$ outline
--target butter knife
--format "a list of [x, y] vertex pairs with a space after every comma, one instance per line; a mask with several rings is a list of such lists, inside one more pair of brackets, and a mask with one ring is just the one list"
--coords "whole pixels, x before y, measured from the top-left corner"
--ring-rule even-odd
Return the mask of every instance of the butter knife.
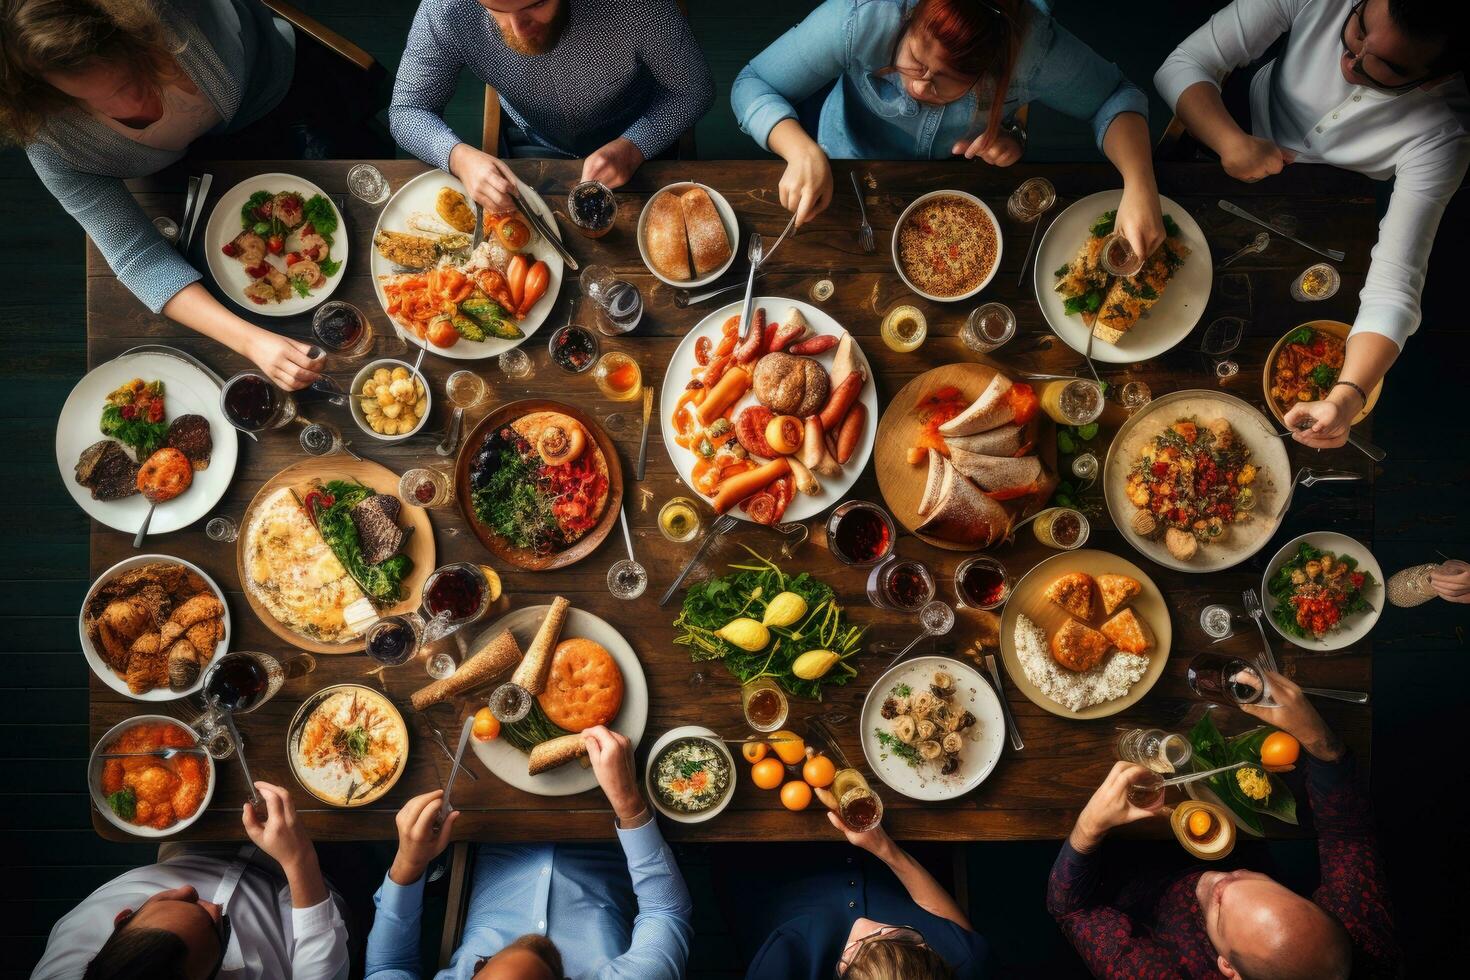
[[518, 193], [513, 193], [512, 199], [516, 206], [527, 218], [537, 230], [562, 257], [567, 267], [574, 271], [580, 271], [580, 265], [561, 241], [559, 235], [549, 227], [536, 211], [532, 209]]
[[464, 722], [451, 769], [446, 782], [436, 825], [441, 826], [448, 816], [452, 809], [451, 794], [457, 774], [461, 768], [462, 759], [473, 729], [475, 718], [472, 714]]
[[176, 249], [182, 253], [186, 248], [184, 229], [188, 227], [198, 198], [198, 193], [201, 181], [198, 176], [189, 176], [187, 183], [187, 188], [185, 206], [179, 226], [179, 233], [174, 243]]
[[211, 173], [204, 173], [200, 179], [200, 183], [193, 213], [188, 219], [187, 227], [181, 228], [181, 237], [182, 245], [179, 251], [186, 255], [192, 244], [194, 233], [200, 216], [204, 209], [212, 183], [213, 177]]
[[1253, 223], [1283, 238], [1309, 250], [1338, 262], [1345, 260], [1345, 252], [1335, 249], [1320, 248], [1287, 234], [1265, 221], [1249, 213], [1228, 201], [1222, 199], [1217, 202], [1219, 207], [1228, 213]]
[[636, 479], [641, 482], [645, 477], [649, 428], [655, 390], [653, 386], [645, 386], [643, 397], [642, 416], [642, 426], [639, 453], [636, 472]]
[[1007, 700], [1000, 672], [994, 655], [986, 653], [984, 657], [988, 671], [994, 683], [998, 699], [1000, 703], [1012, 746], [1014, 750], [1021, 751], [1024, 747], [1024, 743], [1020, 734]]
[[[212, 380], [222, 389], [224, 385], [224, 379], [216, 372], [203, 362], [186, 351], [164, 345], [149, 344], [136, 346], [123, 352], [119, 357], [125, 357], [133, 354], [146, 353], [153, 353], [176, 357], [196, 367]], [[253, 440], [258, 442], [258, 436], [252, 432], [242, 432]]]

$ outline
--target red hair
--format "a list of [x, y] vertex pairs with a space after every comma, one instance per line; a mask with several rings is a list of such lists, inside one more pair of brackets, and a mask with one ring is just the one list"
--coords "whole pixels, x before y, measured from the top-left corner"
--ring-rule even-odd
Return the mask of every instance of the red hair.
[[977, 82], [988, 82], [993, 91], [984, 137], [986, 147], [994, 140], [1001, 124], [1006, 93], [1015, 66], [1025, 25], [1025, 0], [919, 0], [908, 16], [908, 28], [924, 33], [944, 49], [949, 66], [963, 74], [977, 76]]

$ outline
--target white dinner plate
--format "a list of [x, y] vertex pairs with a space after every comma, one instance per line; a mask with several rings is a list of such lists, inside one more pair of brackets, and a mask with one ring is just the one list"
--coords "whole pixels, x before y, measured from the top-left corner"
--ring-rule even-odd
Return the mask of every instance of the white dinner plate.
[[[1300, 648], [1319, 651], [1334, 651], [1350, 646], [1366, 636], [1377, 622], [1383, 608], [1385, 582], [1381, 567], [1369, 549], [1355, 539], [1337, 532], [1317, 531], [1301, 535], [1287, 542], [1267, 564], [1262, 577], [1260, 594], [1267, 622], [1287, 641]], [[1330, 552], [1337, 556], [1350, 556], [1357, 561], [1359, 569], [1371, 575], [1373, 582], [1364, 584], [1363, 595], [1371, 607], [1368, 612], [1351, 614], [1341, 621], [1337, 630], [1330, 632], [1321, 640], [1288, 636], [1275, 621], [1273, 613], [1279, 603], [1268, 589], [1268, 583], [1282, 564], [1296, 554], [1298, 546], [1302, 541], [1321, 551]]]
[[[555, 304], [564, 276], [564, 262], [560, 254], [533, 228], [534, 240], [524, 251], [529, 257], [546, 262], [549, 273], [548, 290], [518, 323], [524, 337], [518, 341], [489, 337], [480, 343], [459, 338], [450, 348], [438, 347], [420, 339], [388, 315], [399, 336], [411, 345], [427, 348], [430, 353], [453, 359], [472, 360], [494, 357], [529, 340], [546, 320]], [[440, 188], [448, 186], [468, 195], [463, 184], [454, 175], [431, 169], [411, 179], [396, 192], [383, 209], [374, 230], [374, 239], [381, 230], [423, 234], [410, 228], [408, 221], [416, 212], [436, 217], [435, 200]], [[382, 288], [381, 277], [395, 275], [395, 267], [374, 248], [370, 250], [369, 265], [375, 293], [386, 314], [388, 300]], [[520, 196], [560, 238], [560, 229], [550, 208], [534, 189], [517, 180]]]
[[[331, 197], [310, 181], [285, 173], [267, 173], [247, 178], [229, 189], [214, 206], [206, 226], [204, 242], [205, 257], [211, 276], [224, 294], [237, 305], [253, 313], [274, 317], [292, 316], [310, 311], [331, 296], [344, 277], [349, 251], [349, 236], [343, 216]], [[238, 260], [223, 253], [221, 248], [242, 232], [241, 209], [250, 196], [260, 189], [274, 193], [295, 191], [307, 200], [317, 194], [325, 198], [337, 214], [338, 226], [332, 237], [329, 256], [342, 266], [322, 285], [303, 298], [294, 292], [289, 298], [278, 303], [257, 304], [245, 297], [244, 290], [253, 281]], [[297, 235], [292, 232], [281, 255], [266, 254], [265, 260], [284, 273], [287, 269], [285, 253], [290, 251]]]
[[[923, 801], [942, 801], [962, 796], [983, 782], [997, 765], [1005, 742], [1004, 716], [998, 699], [989, 682], [970, 666], [947, 657], [927, 656], [904, 661], [884, 673], [871, 687], [860, 714], [862, 746], [869, 766], [887, 786], [910, 798]], [[922, 764], [916, 768], [880, 745], [875, 731], [890, 731], [890, 722], [881, 717], [881, 707], [897, 686], [904, 683], [914, 692], [928, 689], [933, 673], [940, 669], [954, 676], [957, 690], [952, 704], [959, 710], [969, 710], [977, 720], [975, 726], [963, 733], [967, 737], [957, 773], [942, 777], [937, 767]]]
[[[709, 314], [684, 336], [669, 362], [661, 392], [660, 421], [664, 444], [683, 482], [693, 490], [693, 467], [697, 456], [676, 443], [672, 420], [677, 403], [698, 364], [695, 355], [696, 342], [700, 336], [707, 336], [715, 346], [720, 342], [724, 321], [741, 311], [742, 301], [736, 301]], [[878, 422], [878, 403], [872, 367], [855, 335], [853, 345], [858, 361], [868, 374], [859, 397], [866, 408], [864, 432], [855, 451], [837, 477], [817, 476], [821, 491], [813, 496], [797, 492], [782, 518], [783, 522], [803, 521], [842, 501], [868, 463], [873, 448]], [[841, 335], [846, 329], [827, 313], [803, 301], [771, 296], [756, 296], [751, 309], [765, 307], [769, 320], [781, 322], [790, 308], [796, 307], [806, 319], [811, 331], [808, 336], [827, 334]], [[731, 414], [757, 402], [752, 389], [737, 401]], [[836, 347], [814, 358], [830, 371]], [[728, 513], [744, 521], [749, 517], [736, 505]], [[707, 504], [711, 501], [696, 491], [696, 496]]]
[[[634, 650], [617, 630], [598, 616], [573, 606], [569, 611], [559, 639], [584, 638], [600, 644], [610, 653], [623, 676], [624, 692], [619, 713], [609, 727], [629, 738], [636, 750], [646, 727], [649, 704], [647, 682], [640, 662]], [[577, 760], [535, 776], [528, 774], [528, 755], [511, 745], [503, 736], [490, 741], [471, 740], [475, 754], [489, 771], [513, 787], [536, 795], [557, 796], [576, 794], [597, 788], [596, 774]], [[538, 605], [515, 610], [497, 620], [479, 634], [470, 646], [477, 648], [508, 628], [523, 651], [528, 649], [550, 606]]]
[[181, 358], [160, 353], [148, 352], [121, 356], [96, 367], [77, 383], [63, 406], [57, 423], [56, 454], [62, 481], [78, 505], [91, 517], [113, 529], [133, 534], [148, 512], [148, 503], [140, 493], [113, 501], [93, 500], [89, 490], [75, 481], [75, 464], [84, 449], [107, 437], [100, 431], [100, 419], [108, 394], [134, 378], [164, 382], [165, 419], [170, 422], [184, 414], [197, 414], [209, 419], [213, 448], [209, 467], [195, 473], [191, 487], [179, 496], [158, 506], [150, 524], [150, 535], [166, 534], [189, 525], [212, 511], [228, 489], [236, 467], [238, 448], [236, 431], [222, 415], [219, 385], [199, 368]]
[[[1190, 253], [1155, 306], [1114, 345], [1097, 338], [1092, 345], [1093, 359], [1111, 363], [1136, 363], [1161, 355], [1185, 339], [1195, 327], [1207, 306], [1213, 282], [1213, 265], [1209, 247], [1197, 222], [1179, 203], [1161, 195], [1162, 211], [1177, 223]], [[1034, 281], [1039, 307], [1054, 333], [1077, 352], [1085, 351], [1090, 330], [1077, 315], [1067, 316], [1062, 296], [1055, 291], [1055, 270], [1071, 262], [1096, 219], [1105, 211], [1116, 209], [1122, 197], [1121, 189], [1094, 193], [1067, 207], [1048, 227], [1038, 249], [1034, 267]]]
[[[204, 675], [209, 665], [226, 654], [233, 636], [233, 629], [226, 597], [216, 582], [201, 568], [185, 560], [164, 554], [144, 554], [124, 559], [105, 571], [90, 586], [78, 614], [80, 645], [85, 659], [94, 674], [117, 693], [136, 701], [161, 702], [175, 700], [196, 693], [202, 688]], [[134, 694], [129, 688], [126, 680], [104, 663], [88, 637], [84, 619], [86, 608], [100, 587], [122, 573], [155, 562], [171, 563], [187, 568], [202, 579], [224, 606], [222, 620], [225, 636], [217, 642], [212, 658], [201, 670], [194, 684], [185, 689], [176, 691], [166, 685], [141, 694]]]

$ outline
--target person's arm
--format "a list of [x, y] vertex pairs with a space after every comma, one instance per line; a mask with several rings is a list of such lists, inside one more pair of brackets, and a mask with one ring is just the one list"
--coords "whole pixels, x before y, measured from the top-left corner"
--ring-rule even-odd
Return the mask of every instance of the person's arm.
[[618, 137], [588, 156], [584, 162], [582, 180], [599, 180], [613, 189], [624, 184], [642, 163], [661, 154], [702, 117], [713, 101], [713, 87], [706, 62], [687, 19], [670, 0], [658, 0], [635, 5], [633, 31], [643, 40], [638, 59], [658, 89], [642, 114]]
[[393, 862], [373, 900], [377, 910], [366, 946], [365, 977], [381, 980], [418, 980], [419, 954], [420, 925], [425, 871], [429, 863], [442, 853], [449, 841], [460, 811], [452, 810], [441, 826], [437, 824], [443, 790], [435, 790], [412, 798], [401, 808], [395, 819], [399, 843]]
[[1173, 51], [1154, 75], [1155, 87], [1192, 135], [1218, 154], [1226, 172], [1237, 179], [1253, 181], [1278, 172], [1294, 158], [1294, 154], [1241, 129], [1223, 105], [1219, 85], [1230, 71], [1247, 65], [1263, 54], [1277, 38], [1289, 31], [1297, 15], [1309, 0], [1236, 0], [1212, 16]]
[[261, 850], [279, 863], [286, 877], [290, 894], [293, 945], [291, 950], [292, 976], [298, 980], [345, 980], [349, 967], [346, 926], [323, 878], [313, 844], [298, 819], [289, 792], [278, 786], [257, 780], [254, 785], [265, 806], [266, 817], [263, 821], [249, 802], [242, 809], [242, 821], [247, 835]]
[[224, 307], [201, 284], [202, 275], [158, 232], [121, 180], [73, 170], [51, 147], [34, 143], [25, 150], [38, 176], [64, 209], [75, 218], [97, 246], [121, 283], [153, 312], [161, 314], [225, 346], [258, 365], [276, 384], [289, 389], [301, 388], [317, 378], [325, 359], [307, 357], [308, 346], [251, 324]]
[[922, 909], [939, 918], [945, 919], [967, 931], [974, 931], [965, 912], [937, 880], [910, 855], [895, 843], [881, 826], [865, 832], [855, 832], [846, 827], [836, 813], [829, 811], [828, 818], [834, 827], [843, 833], [850, 843], [872, 854], [880, 860], [893, 872], [914, 902]]
[[464, 66], [454, 32], [443, 21], [445, 14], [443, 0], [424, 0], [417, 8], [398, 68], [388, 113], [391, 132], [397, 143], [422, 161], [444, 170], [450, 170], [450, 154], [461, 141], [443, 118], [443, 111], [456, 90], [460, 72]]
[[1461, 184], [1470, 165], [1470, 138], [1455, 135], [1403, 150], [1388, 208], [1380, 224], [1356, 317], [1348, 339], [1344, 364], [1336, 384], [1322, 401], [1297, 404], [1285, 415], [1286, 424], [1293, 429], [1312, 418], [1314, 425], [1294, 435], [1298, 442], [1320, 449], [1344, 444], [1353, 418], [1363, 407], [1363, 393], [1369, 393], [1385, 377], [1407, 340], [1421, 322], [1420, 299], [1435, 235], [1447, 204]]

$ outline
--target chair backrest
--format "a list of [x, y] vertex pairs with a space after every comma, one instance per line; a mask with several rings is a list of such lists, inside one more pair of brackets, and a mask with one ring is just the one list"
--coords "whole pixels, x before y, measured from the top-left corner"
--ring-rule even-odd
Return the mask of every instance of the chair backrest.
[[315, 19], [282, 0], [263, 0], [264, 4], [278, 16], [289, 23], [297, 30], [309, 36], [338, 55], [358, 66], [362, 71], [370, 71], [376, 63], [372, 55], [360, 47]]
[[[482, 151], [493, 155], [498, 153], [502, 119], [502, 113], [497, 93], [493, 86], [487, 83], [485, 87], [484, 102], [482, 113]], [[678, 142], [678, 158], [683, 159], [693, 159], [697, 157], [693, 127], [680, 135]], [[682, 15], [688, 20], [687, 0], [677, 0], [677, 5]]]

